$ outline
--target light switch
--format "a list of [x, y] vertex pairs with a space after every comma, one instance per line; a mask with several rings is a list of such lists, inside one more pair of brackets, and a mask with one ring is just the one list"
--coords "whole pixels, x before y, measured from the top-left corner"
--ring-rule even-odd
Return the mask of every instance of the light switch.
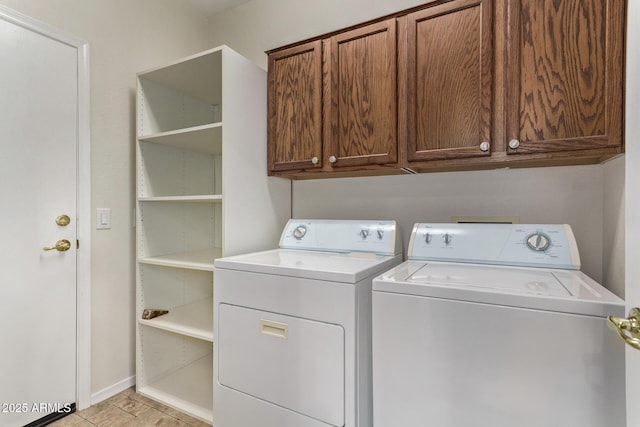
[[111, 208], [97, 208], [96, 217], [96, 229], [111, 229]]

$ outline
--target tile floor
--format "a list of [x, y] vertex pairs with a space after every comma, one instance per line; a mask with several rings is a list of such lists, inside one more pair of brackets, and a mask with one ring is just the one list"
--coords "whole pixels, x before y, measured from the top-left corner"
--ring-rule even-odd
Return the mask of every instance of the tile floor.
[[148, 426], [169, 427], [210, 427], [210, 425], [136, 393], [134, 388], [130, 388], [91, 407], [68, 416], [49, 425], [53, 427], [142, 427]]

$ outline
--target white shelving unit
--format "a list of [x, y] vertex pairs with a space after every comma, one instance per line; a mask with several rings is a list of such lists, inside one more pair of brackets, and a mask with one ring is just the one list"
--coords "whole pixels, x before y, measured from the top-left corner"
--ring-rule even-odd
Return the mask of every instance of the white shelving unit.
[[[280, 232], [290, 215], [291, 187], [288, 181], [267, 176], [266, 149], [266, 72], [227, 47], [223, 46], [138, 74], [137, 98], [137, 240], [137, 392], [211, 424], [213, 417], [213, 276], [214, 260], [220, 257], [276, 247]], [[165, 309], [170, 313], [148, 320], [142, 319], [143, 309]]]

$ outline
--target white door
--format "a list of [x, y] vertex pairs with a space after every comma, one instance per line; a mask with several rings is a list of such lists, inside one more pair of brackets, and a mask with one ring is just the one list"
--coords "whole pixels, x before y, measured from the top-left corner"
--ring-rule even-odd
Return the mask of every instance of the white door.
[[[633, 0], [628, 2], [627, 58], [626, 111], [625, 200], [626, 209], [625, 216], [626, 268], [625, 277], [626, 284], [625, 297], [628, 311], [633, 307], [640, 307], [640, 128], [640, 1]], [[640, 351], [627, 346], [626, 355], [627, 418], [627, 427], [640, 427]]]
[[[78, 48], [0, 18], [0, 202], [1, 206], [0, 289], [0, 425], [7, 427], [22, 426], [56, 411], [69, 411], [69, 404], [76, 402], [76, 304], [77, 166], [79, 129], [78, 76]], [[66, 214], [70, 219], [69, 225], [58, 225], [55, 219]]]

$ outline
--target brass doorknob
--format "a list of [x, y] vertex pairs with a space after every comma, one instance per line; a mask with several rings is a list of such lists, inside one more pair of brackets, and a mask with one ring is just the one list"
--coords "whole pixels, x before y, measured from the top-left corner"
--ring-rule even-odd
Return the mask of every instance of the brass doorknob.
[[57, 217], [55, 221], [57, 225], [62, 226], [66, 226], [70, 224], [71, 220], [69, 216], [65, 214], [62, 214]]
[[63, 239], [62, 240], [58, 240], [55, 245], [56, 246], [48, 247], [44, 247], [43, 249], [44, 251], [57, 250], [61, 252], [67, 251], [71, 248], [71, 244], [69, 240]]
[[611, 316], [607, 316], [607, 324], [610, 329], [616, 331], [619, 335], [627, 344], [636, 349], [640, 350], [640, 308], [635, 307], [630, 310], [628, 318], [619, 318]]

